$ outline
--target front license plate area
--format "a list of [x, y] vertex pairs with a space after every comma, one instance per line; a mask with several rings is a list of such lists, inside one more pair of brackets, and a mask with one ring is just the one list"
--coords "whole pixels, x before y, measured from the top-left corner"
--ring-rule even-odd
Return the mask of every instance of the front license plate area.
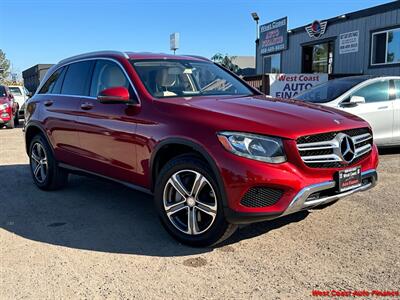
[[338, 186], [339, 192], [342, 192], [350, 190], [358, 187], [362, 185], [361, 174], [361, 167], [359, 166], [354, 168], [342, 170], [338, 172]]

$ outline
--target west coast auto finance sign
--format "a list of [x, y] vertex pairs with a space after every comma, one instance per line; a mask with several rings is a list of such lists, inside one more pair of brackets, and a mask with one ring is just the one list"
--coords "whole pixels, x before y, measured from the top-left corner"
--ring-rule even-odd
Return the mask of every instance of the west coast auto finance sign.
[[281, 51], [287, 49], [287, 17], [280, 19], [260, 26], [260, 43], [261, 47], [260, 49], [262, 56], [273, 52]]
[[292, 98], [304, 91], [314, 86], [327, 81], [329, 76], [326, 74], [269, 74], [270, 90], [270, 94], [272, 97], [283, 98]]

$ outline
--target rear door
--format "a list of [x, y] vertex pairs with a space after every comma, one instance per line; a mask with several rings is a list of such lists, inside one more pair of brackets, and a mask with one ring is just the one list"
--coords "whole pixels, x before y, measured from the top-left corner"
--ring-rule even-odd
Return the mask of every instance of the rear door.
[[57, 70], [49, 79], [40, 91], [42, 102], [46, 111], [44, 120], [43, 121], [49, 137], [54, 149], [57, 160], [72, 165], [79, 165], [79, 141], [76, 129], [76, 124], [78, 116], [81, 97], [88, 95], [88, 87], [90, 76], [90, 72], [93, 64], [92, 61], [83, 61], [68, 65]]
[[90, 98], [83, 98], [80, 102], [80, 115], [78, 119], [78, 126], [81, 152], [84, 157], [82, 164], [83, 168], [98, 174], [120, 180], [130, 182], [135, 180], [136, 168], [136, 148], [135, 144], [136, 116], [139, 111], [138, 107], [124, 103], [100, 103], [97, 99], [98, 94], [105, 89], [109, 88], [122, 86], [128, 88], [133, 103], [139, 103], [130, 81], [122, 66], [117, 61], [106, 59], [98, 59], [95, 64], [91, 81]]
[[368, 121], [372, 128], [375, 142], [380, 145], [392, 143], [393, 134], [394, 114], [393, 110], [394, 106], [393, 101], [390, 96], [389, 90], [390, 84], [389, 80], [378, 80], [360, 88], [351, 94], [350, 97], [355, 96], [360, 96], [365, 98], [365, 103], [357, 104], [356, 106], [348, 107], [343, 107], [342, 109], [358, 116]]

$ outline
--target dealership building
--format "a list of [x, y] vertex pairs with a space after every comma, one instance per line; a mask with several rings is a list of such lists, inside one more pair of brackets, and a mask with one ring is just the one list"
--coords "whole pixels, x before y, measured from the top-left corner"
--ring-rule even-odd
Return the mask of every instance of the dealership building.
[[345, 14], [325, 20], [319, 20], [303, 26], [289, 30], [287, 28], [287, 17], [260, 26], [260, 37], [257, 41], [256, 58], [256, 68], [257, 74], [276, 73], [326, 73], [333, 77], [367, 74], [374, 75], [400, 75], [400, 1], [396, 1], [374, 7]]

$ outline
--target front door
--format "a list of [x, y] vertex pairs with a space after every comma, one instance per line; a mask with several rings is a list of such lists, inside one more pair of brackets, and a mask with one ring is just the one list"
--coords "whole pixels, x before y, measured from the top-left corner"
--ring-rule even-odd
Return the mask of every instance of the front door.
[[97, 95], [105, 89], [113, 87], [123, 86], [129, 89], [133, 101], [137, 101], [129, 80], [126, 74], [118, 63], [112, 60], [100, 59], [96, 61], [91, 82], [90, 97], [81, 100], [80, 105], [81, 112], [78, 121], [78, 132], [80, 143], [81, 155], [84, 156], [82, 168], [89, 171], [105, 176], [124, 181], [130, 182], [135, 179], [136, 167], [136, 148], [135, 143], [136, 117], [139, 107], [122, 103], [100, 103], [97, 99]]
[[371, 125], [373, 132], [375, 142], [379, 145], [392, 143], [393, 132], [394, 110], [394, 101], [390, 99], [389, 86], [389, 80], [380, 80], [363, 87], [354, 92], [351, 96], [359, 96], [364, 97], [365, 103], [358, 104], [353, 107], [344, 107], [343, 109], [364, 119]]

